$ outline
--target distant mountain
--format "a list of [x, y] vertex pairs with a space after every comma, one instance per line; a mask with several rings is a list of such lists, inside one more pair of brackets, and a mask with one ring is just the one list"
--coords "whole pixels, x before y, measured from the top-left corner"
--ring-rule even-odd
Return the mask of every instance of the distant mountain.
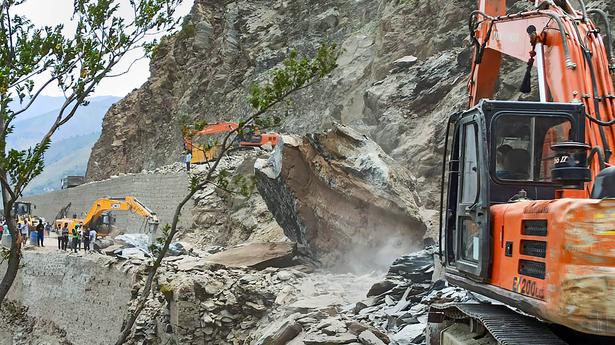
[[[45, 169], [41, 175], [34, 179], [23, 195], [31, 195], [43, 193], [59, 189], [61, 185], [61, 179], [68, 175], [85, 175], [88, 160], [93, 146], [100, 136], [103, 117], [112, 104], [118, 101], [120, 97], [108, 96], [91, 98], [88, 106], [80, 107], [73, 118], [53, 135], [51, 145], [45, 156]], [[10, 148], [23, 149], [33, 146], [40, 141], [55, 119], [64, 101], [63, 97], [42, 96], [25, 112], [19, 115], [17, 120], [13, 123], [14, 131], [7, 139], [7, 143]], [[16, 111], [26, 105], [27, 101], [22, 104], [15, 101], [10, 104]]]
[[[59, 109], [64, 102], [64, 97], [60, 97], [48, 96], [40, 95], [37, 99], [35, 103], [23, 113], [19, 115], [19, 119], [26, 119], [38, 116], [43, 113], [47, 112], [51, 109]], [[29, 99], [24, 99], [23, 103], [18, 100], [13, 100], [9, 105], [12, 110], [17, 111], [25, 107], [29, 101]]]
[[[52, 124], [58, 114], [60, 108], [64, 101], [64, 97], [50, 97], [46, 96], [42, 99], [35, 102], [36, 108], [31, 108], [26, 112], [20, 115], [14, 123], [14, 131], [7, 139], [8, 146], [12, 148], [23, 149], [30, 147], [38, 143]], [[106, 112], [113, 103], [117, 102], [121, 98], [110, 96], [92, 98], [89, 105], [84, 107], [80, 107], [74, 117], [54, 134], [52, 141], [60, 141], [71, 137], [89, 134], [101, 131], [102, 124], [102, 120]], [[35, 109], [43, 112], [37, 114], [33, 113]]]
[[23, 195], [34, 195], [61, 189], [61, 179], [69, 175], [85, 175], [87, 164], [92, 148], [94, 144], [100, 136], [100, 131], [86, 135], [77, 136], [60, 141], [52, 143], [45, 155], [45, 168], [42, 174], [35, 178], [28, 187]]

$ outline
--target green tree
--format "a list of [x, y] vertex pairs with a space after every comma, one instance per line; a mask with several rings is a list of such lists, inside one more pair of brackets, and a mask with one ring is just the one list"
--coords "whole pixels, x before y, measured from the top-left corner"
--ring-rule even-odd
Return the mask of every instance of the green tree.
[[[55, 132], [72, 118], [79, 107], [87, 105], [87, 99], [103, 79], [112, 76], [111, 71], [128, 52], [142, 48], [148, 51], [156, 43], [150, 38], [154, 34], [172, 29], [177, 23], [172, 16], [181, 0], [73, 0], [73, 19], [76, 23], [75, 31], [69, 32], [63, 25], [38, 27], [25, 16], [16, 14], [19, 6], [27, 0], [3, 0], [0, 9], [0, 180], [4, 217], [7, 221], [12, 240], [6, 271], [0, 283], [0, 305], [13, 283], [20, 265], [21, 251], [15, 217], [11, 211], [15, 203], [29, 183], [44, 170], [43, 157]], [[6, 146], [7, 138], [12, 132], [14, 121], [36, 102], [43, 91], [54, 87], [59, 88], [66, 98], [53, 123], [37, 145], [26, 150], [11, 149]], [[21, 105], [21, 109], [10, 109], [9, 104], [16, 100]], [[120, 11], [120, 2], [129, 9], [129, 15], [121, 15], [127, 11]]]
[[[279, 123], [280, 118], [273, 116], [267, 116], [267, 112], [279, 104], [293, 93], [310, 86], [330, 74], [335, 67], [338, 54], [336, 46], [332, 44], [322, 44], [313, 58], [300, 57], [296, 51], [291, 51], [280, 67], [272, 71], [269, 79], [259, 84], [254, 84], [251, 88], [248, 100], [254, 111], [240, 119], [238, 128], [227, 133], [220, 143], [209, 143], [210, 147], [215, 145], [221, 148], [216, 158], [210, 163], [202, 174], [193, 174], [188, 194], [183, 199], [176, 207], [171, 224], [167, 224], [163, 230], [163, 234], [158, 240], [158, 246], [153, 245], [157, 254], [153, 263], [147, 267], [147, 275], [144, 286], [139, 292], [134, 310], [129, 310], [128, 315], [116, 345], [124, 344], [132, 332], [133, 326], [144, 307], [152, 291], [154, 280], [169, 247], [179, 230], [177, 226], [183, 207], [191, 200], [195, 193], [210, 184], [227, 191], [245, 194], [249, 193], [251, 189], [251, 180], [233, 176], [225, 169], [218, 169], [221, 161], [225, 155], [235, 147], [236, 139], [244, 134], [250, 126], [256, 125], [261, 128]], [[196, 123], [193, 129], [201, 129], [207, 124], [203, 123]]]

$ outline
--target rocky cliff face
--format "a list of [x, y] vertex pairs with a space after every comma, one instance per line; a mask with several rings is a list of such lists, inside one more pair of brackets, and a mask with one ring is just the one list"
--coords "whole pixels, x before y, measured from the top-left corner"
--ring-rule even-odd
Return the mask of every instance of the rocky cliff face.
[[122, 172], [135, 172], [178, 161], [182, 151], [180, 119], [205, 119], [211, 121], [235, 119], [246, 113], [245, 95], [249, 85], [263, 77], [264, 73], [283, 59], [291, 47], [310, 54], [325, 40], [336, 41], [342, 49], [338, 68], [331, 78], [297, 95], [289, 109], [278, 109], [291, 114], [282, 126], [282, 131], [302, 134], [328, 128], [335, 121], [350, 125], [373, 138], [388, 154], [404, 163], [422, 182], [435, 180], [438, 168], [438, 145], [443, 121], [449, 113], [465, 106], [464, 81], [470, 55], [466, 38], [466, 19], [474, 4], [474, 0], [356, 1], [339, 0], [259, 1], [241, 1], [197, 0], [180, 33], [168, 38], [160, 45], [152, 62], [150, 80], [110, 110], [105, 119], [101, 138], [93, 150], [88, 169], [89, 179], [98, 179]]
[[[471, 52], [467, 29], [467, 18], [476, 5], [476, 0], [239, 0], [235, 1], [195, 0], [194, 6], [181, 31], [162, 41], [151, 63], [151, 79], [111, 109], [104, 119], [102, 136], [94, 148], [88, 167], [88, 179], [99, 179], [123, 172], [135, 172], [179, 161], [182, 150], [180, 122], [184, 120], [204, 119], [210, 121], [237, 119], [250, 110], [244, 101], [250, 84], [263, 78], [265, 72], [280, 62], [291, 47], [309, 55], [325, 40], [335, 41], [342, 49], [338, 67], [330, 78], [296, 95], [288, 108], [278, 109], [289, 114], [280, 131], [301, 134], [329, 128], [333, 122], [347, 124], [372, 138], [391, 156], [403, 164], [418, 179], [420, 195], [427, 207], [435, 208], [445, 119], [451, 113], [466, 107], [466, 79], [470, 64]], [[505, 64], [507, 72], [500, 84], [499, 98], [514, 98], [525, 70], [525, 63]], [[613, 1], [589, 1], [588, 6], [615, 11]], [[528, 1], [511, 1], [507, 3], [517, 11], [528, 8]]]

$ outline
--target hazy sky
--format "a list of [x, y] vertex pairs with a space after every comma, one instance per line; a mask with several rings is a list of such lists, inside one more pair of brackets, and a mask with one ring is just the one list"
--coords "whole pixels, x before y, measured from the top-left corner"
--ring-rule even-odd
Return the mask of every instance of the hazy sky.
[[[76, 24], [71, 21], [73, 0], [28, 0], [17, 8], [20, 14], [25, 14], [33, 21], [35, 25], [56, 25], [62, 22], [68, 30], [74, 30]], [[130, 72], [122, 76], [103, 80], [96, 89], [95, 96], [109, 95], [122, 96], [143, 84], [149, 76], [149, 59], [144, 59], [137, 62], [130, 68]], [[127, 55], [124, 60], [120, 62], [112, 74], [125, 71], [135, 59], [143, 55], [143, 52], [135, 51]], [[177, 12], [177, 16], [183, 16], [189, 12], [194, 0], [184, 0]], [[61, 95], [59, 88], [49, 86], [42, 94], [57, 96]], [[121, 8], [128, 10], [129, 0], [118, 0], [126, 5]]]

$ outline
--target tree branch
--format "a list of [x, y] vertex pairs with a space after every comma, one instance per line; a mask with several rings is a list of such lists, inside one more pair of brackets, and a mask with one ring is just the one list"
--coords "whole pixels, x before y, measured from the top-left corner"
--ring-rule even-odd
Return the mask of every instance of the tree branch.
[[132, 61], [128, 68], [124, 71], [120, 73], [116, 74], [111, 74], [106, 77], [108, 78], [113, 78], [121, 76], [126, 74], [129, 73], [134, 64], [141, 60], [145, 59], [148, 57], [144, 55], [144, 56], [138, 58]]
[[6, 4], [5, 8], [7, 20], [8, 35], [8, 39], [10, 51], [10, 63], [12, 66], [12, 63], [15, 58], [15, 54], [13, 40], [12, 36], [13, 36], [11, 21], [10, 14], [9, 10], [10, 4]]
[[30, 98], [30, 100], [26, 106], [18, 111], [12, 113], [11, 118], [12, 119], [16, 117], [27, 110], [36, 100], [37, 98], [44, 89], [50, 84], [54, 81], [57, 80], [58, 76], [51, 78], [41, 86], [37, 92]]
[[227, 133], [224, 137], [222, 144], [222, 150], [209, 169], [204, 179], [199, 183], [191, 187], [189, 192], [176, 208], [170, 230], [165, 242], [154, 263], [151, 267], [143, 289], [143, 293], [139, 298], [136, 309], [128, 318], [115, 345], [123, 345], [132, 331], [132, 328], [142, 310], [143, 310], [151, 292], [153, 281], [161, 264], [163, 259], [167, 252], [171, 243], [178, 232], [177, 224], [182, 210], [186, 203], [191, 200], [195, 193], [203, 188], [211, 182], [213, 175], [225, 154], [232, 146], [232, 141], [229, 142], [230, 137], [237, 133], [253, 122], [257, 118], [269, 110], [291, 94], [312, 85], [318, 80], [314, 80], [299, 87], [293, 88], [286, 92], [277, 99], [250, 116], [235, 129]]

